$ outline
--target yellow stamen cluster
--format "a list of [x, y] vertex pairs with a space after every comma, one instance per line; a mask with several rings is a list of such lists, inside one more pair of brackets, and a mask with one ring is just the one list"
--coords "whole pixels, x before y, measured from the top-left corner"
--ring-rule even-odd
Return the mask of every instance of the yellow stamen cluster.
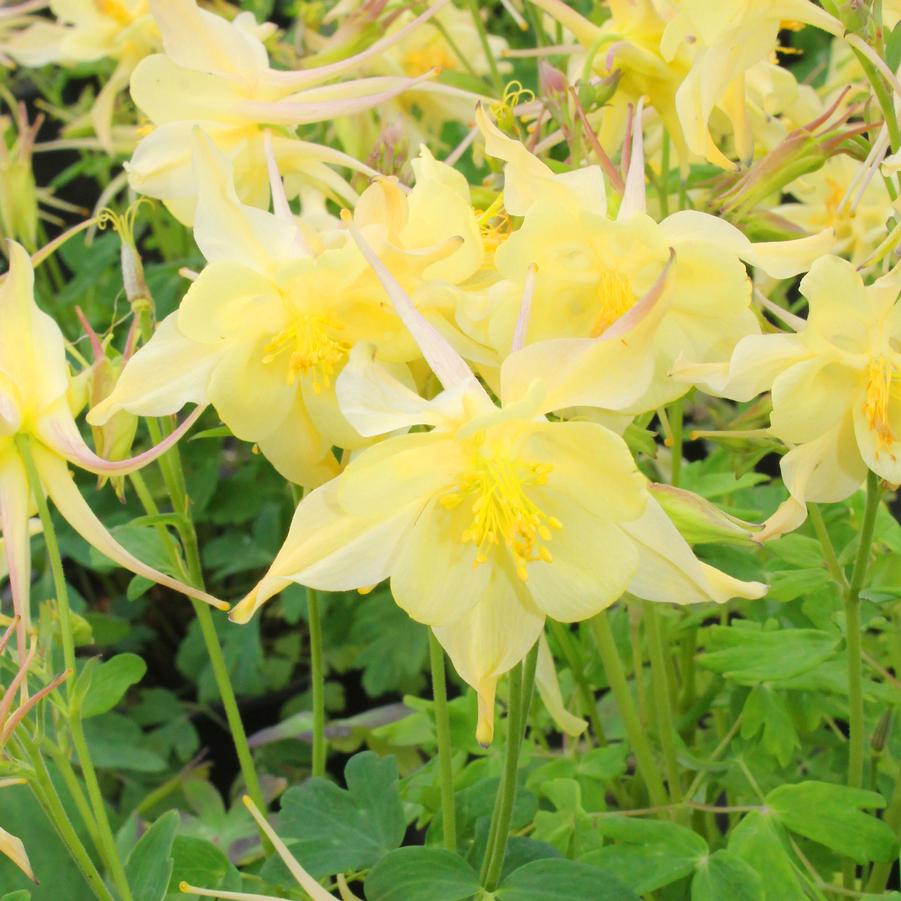
[[262, 362], [268, 364], [290, 349], [286, 378], [291, 385], [300, 374], [312, 376], [314, 390], [318, 395], [324, 387], [328, 389], [337, 368], [345, 358], [349, 348], [348, 344], [337, 339], [333, 333], [341, 329], [341, 325], [320, 314], [297, 315], [290, 325], [277, 334], [265, 347]]
[[591, 337], [598, 337], [618, 319], [635, 305], [636, 299], [628, 280], [623, 274], [611, 269], [602, 269], [597, 285], [597, 298], [600, 311], [591, 332]]
[[404, 55], [402, 66], [407, 75], [414, 77], [424, 74], [434, 69], [442, 71], [459, 69], [459, 64], [456, 58], [442, 42], [437, 41], [429, 45], [417, 48]]
[[485, 211], [475, 210], [484, 252], [484, 267], [489, 268], [493, 265], [495, 250], [508, 239], [513, 230], [513, 224], [509, 216], [503, 208], [502, 195]]
[[133, 13], [129, 10], [118, 0], [94, 0], [95, 7], [99, 13], [112, 19], [121, 25], [128, 26], [133, 22], [135, 17]]
[[877, 436], [877, 453], [891, 446], [896, 441], [889, 420], [889, 404], [894, 373], [894, 369], [890, 361], [881, 355], [870, 362], [867, 369], [865, 395], [863, 409], [869, 427]]
[[475, 544], [477, 549], [475, 565], [485, 563], [492, 548], [503, 543], [512, 555], [517, 576], [524, 582], [528, 579], [527, 563], [538, 561], [551, 562], [553, 556], [542, 542], [551, 541], [551, 530], [563, 527], [555, 517], [544, 514], [527, 494], [527, 488], [545, 484], [553, 467], [545, 463], [528, 463], [517, 458], [504, 447], [487, 447], [480, 442], [473, 459], [472, 467], [464, 473], [457, 484], [439, 500], [445, 509], [455, 509], [465, 500], [472, 498], [472, 523], [461, 535], [462, 542]]

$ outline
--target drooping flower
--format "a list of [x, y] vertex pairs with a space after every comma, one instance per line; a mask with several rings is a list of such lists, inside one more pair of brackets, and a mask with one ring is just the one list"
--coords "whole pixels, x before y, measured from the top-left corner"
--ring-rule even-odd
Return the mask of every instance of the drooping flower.
[[[367, 109], [391, 98], [419, 81], [406, 77], [377, 77], [327, 84], [357, 69], [362, 62], [377, 56], [407, 32], [403, 30], [377, 42], [356, 56], [313, 68], [290, 71], [272, 69], [251, 13], [240, 14], [231, 22], [197, 6], [195, 0], [149, 0], [162, 36], [165, 53], [147, 56], [131, 75], [131, 97], [154, 126], [137, 148], [128, 167], [131, 186], [142, 194], [161, 199], [183, 223], [192, 223], [196, 194], [191, 159], [193, 130], [199, 125], [233, 162], [237, 194], [245, 203], [264, 208], [268, 206], [269, 192], [264, 151], [265, 126], [274, 127], [273, 148], [280, 172], [291, 176], [291, 184], [312, 183], [353, 204], [356, 194], [332, 166], [346, 167], [373, 176], [378, 173], [339, 150], [295, 137], [296, 126], [327, 121]], [[405, 28], [415, 29], [444, 3], [435, 4]]]
[[357, 230], [350, 228], [444, 390], [426, 401], [374, 363], [370, 349], [360, 344], [337, 382], [342, 411], [363, 435], [383, 435], [421, 424], [432, 430], [397, 434], [358, 454], [338, 477], [306, 496], [297, 508], [288, 537], [265, 577], [232, 611], [232, 620], [246, 623], [259, 607], [293, 581], [327, 590], [363, 589], [390, 577], [394, 599], [411, 617], [432, 627], [461, 677], [479, 692], [479, 741], [492, 739], [494, 692], [498, 678], [523, 658], [541, 634], [546, 615], [565, 622], [586, 619], [611, 604], [626, 590], [644, 598], [681, 604], [762, 595], [763, 585], [740, 582], [699, 561], [654, 500], [622, 439], [598, 423], [548, 421], [545, 386], [539, 378], [518, 394], [501, 387], [500, 405], [494, 402], [450, 344], [424, 319]]
[[771, 433], [791, 448], [781, 460], [782, 477], [791, 496], [768, 521], [758, 540], [774, 537], [798, 527], [807, 516], [806, 502], [840, 502], [859, 489], [868, 468], [892, 485], [901, 483], [901, 275], [897, 270], [867, 286], [851, 262], [827, 255], [816, 262], [801, 282], [800, 291], [810, 304], [806, 325], [795, 334], [783, 333], [747, 337], [739, 343], [729, 365], [693, 368], [684, 375], [700, 381], [709, 392], [744, 401], [768, 390], [772, 393]]
[[114, 539], [81, 497], [67, 464], [71, 463], [96, 474], [112, 475], [130, 472], [152, 461], [179, 439], [202, 411], [197, 409], [164, 442], [139, 456], [116, 462], [98, 457], [83, 441], [70, 408], [69, 375], [66, 364], [64, 338], [54, 320], [36, 307], [33, 292], [33, 271], [30, 258], [21, 245], [10, 242], [10, 268], [0, 284], [0, 314], [4, 325], [0, 333], [0, 516], [14, 609], [20, 621], [19, 649], [22, 654], [29, 621], [30, 563], [29, 520], [34, 504], [21, 445], [26, 442], [44, 492], [76, 532], [107, 557], [135, 573], [221, 609], [228, 605], [142, 563]]
[[[199, 198], [194, 235], [208, 263], [188, 291], [178, 311], [167, 318], [152, 339], [131, 358], [111, 394], [89, 414], [90, 422], [101, 425], [119, 410], [155, 416], [176, 412], [186, 403], [211, 403], [237, 437], [255, 443], [286, 478], [309, 487], [319, 485], [339, 471], [332, 447], [353, 448], [366, 443], [339, 411], [334, 385], [352, 345], [365, 340], [376, 345], [380, 359], [399, 368], [398, 373], [409, 380], [405, 364], [417, 359], [420, 353], [385, 298], [381, 287], [347, 232], [320, 231], [292, 217], [272, 164], [278, 213], [269, 213], [241, 203], [233, 188], [230, 167], [199, 129], [195, 136], [195, 173]], [[354, 219], [412, 293], [434, 281], [440, 286], [465, 279], [482, 261], [481, 242], [464, 177], [424, 152], [414, 163], [417, 185], [406, 195], [394, 180], [380, 180], [363, 192]], [[441, 308], [441, 291], [437, 288], [422, 302], [430, 317], [453, 329]]]
[[774, 276], [787, 277], [800, 271], [832, 245], [829, 233], [795, 241], [753, 245], [738, 229], [713, 216], [694, 211], [676, 212], [657, 224], [645, 211], [644, 166], [639, 113], [625, 194], [615, 219], [609, 217], [602, 173], [596, 166], [557, 176], [518, 142], [506, 137], [480, 111], [478, 121], [486, 136], [487, 153], [505, 160], [504, 204], [523, 217], [523, 224], [498, 247], [494, 258], [499, 273], [517, 288], [492, 297], [479, 324], [469, 309], [470, 332], [503, 355], [509, 350], [518, 315], [517, 302], [532, 266], [537, 270], [524, 351], [505, 364], [507, 379], [517, 381], [522, 391], [536, 372], [557, 371], [557, 389], [569, 395], [571, 379], [582, 385], [575, 403], [635, 414], [652, 410], [685, 394], [690, 387], [669, 377], [675, 361], [713, 362], [727, 360], [739, 339], [760, 330], [751, 306], [751, 284], [743, 261], [752, 262]]

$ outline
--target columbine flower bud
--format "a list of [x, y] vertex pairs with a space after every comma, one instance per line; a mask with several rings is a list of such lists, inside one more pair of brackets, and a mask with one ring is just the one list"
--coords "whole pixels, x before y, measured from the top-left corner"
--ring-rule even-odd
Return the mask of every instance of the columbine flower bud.
[[[94, 360], [91, 367], [71, 381], [83, 381], [87, 396], [88, 406], [92, 408], [110, 395], [117, 383], [126, 359], [118, 355], [112, 358], [107, 354], [107, 350], [80, 310], [75, 309], [91, 344]], [[139, 418], [125, 411], [120, 411], [101, 426], [91, 425], [93, 441], [97, 452], [109, 460], [121, 460], [130, 456]], [[109, 480], [120, 500], [124, 500], [125, 476], [114, 476]], [[106, 476], [99, 476], [100, 485], [106, 481]]]
[[762, 528], [758, 525], [741, 520], [725, 513], [709, 501], [692, 492], [669, 485], [658, 483], [651, 483], [649, 487], [652, 494], [686, 540], [691, 544], [721, 541], [753, 542], [753, 535]]
[[[31, 150], [35, 134], [40, 125], [40, 121], [29, 127], [24, 110], [20, 110], [17, 115], [18, 135], [9, 117], [0, 117], [0, 191], [0, 236], [20, 241], [30, 252], [36, 248], [37, 237], [38, 203], [36, 186], [31, 163]], [[12, 138], [8, 144], [7, 133], [12, 131]]]

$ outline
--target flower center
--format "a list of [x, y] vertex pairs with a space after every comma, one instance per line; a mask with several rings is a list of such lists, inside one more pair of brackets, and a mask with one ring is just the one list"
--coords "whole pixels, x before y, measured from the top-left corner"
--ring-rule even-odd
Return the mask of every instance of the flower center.
[[456, 70], [458, 66], [457, 60], [443, 42], [435, 41], [425, 46], [419, 47], [408, 52], [404, 56], [402, 65], [407, 75], [414, 77], [424, 74], [435, 68], [442, 70]]
[[287, 351], [288, 355], [287, 381], [290, 386], [300, 374], [309, 375], [312, 379], [314, 391], [319, 394], [323, 387], [329, 387], [337, 367], [344, 359], [349, 349], [348, 344], [334, 337], [334, 332], [341, 330], [341, 325], [322, 315], [297, 315], [290, 325], [277, 334], [265, 347], [262, 362], [267, 365]]
[[877, 453], [891, 446], [896, 441], [889, 420], [889, 406], [894, 370], [890, 361], [883, 356], [872, 359], [868, 366], [866, 376], [866, 390], [863, 411], [867, 419], [868, 427], [875, 433], [877, 440]]
[[128, 26], [134, 21], [135, 15], [129, 10], [118, 0], [94, 0], [95, 7], [100, 14], [112, 19], [122, 26]]
[[850, 210], [850, 205], [841, 206], [846, 191], [845, 187], [830, 177], [826, 182], [827, 192], [825, 203], [825, 224], [834, 226], [849, 220], [853, 215]]
[[551, 541], [551, 529], [559, 529], [563, 525], [554, 517], [544, 514], [528, 496], [526, 488], [545, 484], [553, 467], [549, 464], [525, 462], [513, 456], [504, 448], [487, 448], [480, 442], [473, 457], [471, 469], [464, 472], [457, 484], [439, 499], [445, 509], [455, 509], [465, 500], [472, 499], [472, 522], [461, 536], [461, 541], [477, 545], [476, 565], [487, 562], [489, 551], [502, 542], [513, 555], [517, 575], [523, 582], [528, 579], [527, 564], [536, 561], [551, 562], [552, 556], [543, 542]]
[[597, 283], [596, 295], [600, 311], [591, 330], [591, 337], [598, 337], [635, 304], [636, 299], [627, 278], [619, 272], [609, 269], [603, 269]]

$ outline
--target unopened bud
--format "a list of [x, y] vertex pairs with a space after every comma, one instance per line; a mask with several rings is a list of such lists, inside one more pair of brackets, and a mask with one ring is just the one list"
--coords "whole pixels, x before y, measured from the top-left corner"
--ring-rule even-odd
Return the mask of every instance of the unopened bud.
[[762, 527], [742, 520], [725, 513], [709, 501], [690, 491], [659, 483], [651, 483], [649, 487], [652, 495], [663, 508], [678, 530], [690, 544], [724, 541], [752, 543], [754, 534], [760, 531]]

